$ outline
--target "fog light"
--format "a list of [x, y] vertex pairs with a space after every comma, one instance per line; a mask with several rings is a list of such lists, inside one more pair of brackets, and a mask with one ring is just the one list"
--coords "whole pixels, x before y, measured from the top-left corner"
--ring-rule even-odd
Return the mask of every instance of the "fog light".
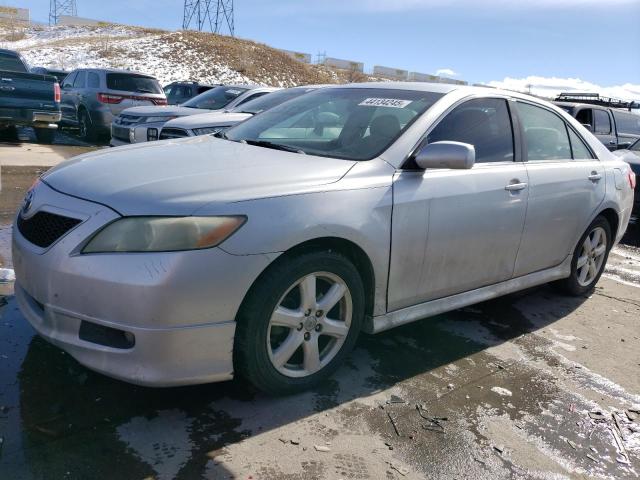
[[147, 131], [147, 141], [154, 141], [158, 140], [158, 129], [156, 128], [148, 128]]

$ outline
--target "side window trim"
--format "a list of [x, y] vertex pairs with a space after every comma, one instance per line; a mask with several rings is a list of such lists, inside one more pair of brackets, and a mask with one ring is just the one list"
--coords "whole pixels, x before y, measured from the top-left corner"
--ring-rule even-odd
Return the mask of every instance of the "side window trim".
[[450, 106], [429, 126], [403, 160], [400, 167], [400, 170], [409, 168], [406, 166], [411, 163], [413, 157], [417, 150], [423, 146], [429, 135], [443, 120], [443, 119], [459, 106], [469, 101], [480, 99], [493, 99], [505, 101], [509, 115], [511, 123], [514, 152], [514, 158], [512, 161], [492, 162], [482, 163], [477, 165], [490, 166], [502, 166], [524, 161], [521, 136], [519, 131], [516, 131], [516, 124], [519, 128], [519, 122], [517, 118], [517, 114], [511, 106], [511, 102], [516, 100], [508, 95], [485, 95], [473, 94], [460, 99]]
[[[565, 126], [567, 129], [568, 136], [571, 150], [572, 160], [577, 161], [582, 161], [601, 160], [595, 154], [593, 150], [587, 141], [569, 124], [565, 121]], [[571, 139], [571, 133], [573, 133], [583, 144], [589, 153], [590, 153], [591, 157], [590, 159], [576, 159], [575, 157], [573, 143]]]

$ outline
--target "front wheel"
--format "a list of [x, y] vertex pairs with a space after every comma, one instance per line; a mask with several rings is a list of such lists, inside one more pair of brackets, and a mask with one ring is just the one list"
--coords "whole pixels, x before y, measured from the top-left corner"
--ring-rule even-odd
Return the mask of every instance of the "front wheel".
[[315, 386], [335, 371], [355, 344], [364, 319], [364, 288], [358, 271], [349, 260], [337, 253], [327, 251], [303, 254], [281, 261], [264, 273], [239, 311], [235, 346], [234, 350], [236, 370], [262, 391], [277, 395], [295, 393]]
[[587, 229], [576, 246], [572, 260], [570, 277], [559, 282], [559, 284], [565, 292], [577, 296], [586, 294], [593, 289], [600, 278], [605, 268], [608, 256], [612, 243], [612, 236], [610, 224], [604, 217], [598, 216]]

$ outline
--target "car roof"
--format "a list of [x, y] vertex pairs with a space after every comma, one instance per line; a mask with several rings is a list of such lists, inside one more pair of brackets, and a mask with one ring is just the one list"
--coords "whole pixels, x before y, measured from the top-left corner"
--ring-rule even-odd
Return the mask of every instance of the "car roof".
[[109, 73], [116, 73], [125, 74], [138, 75], [147, 77], [152, 78], [156, 78], [152, 75], [136, 71], [122, 69], [104, 68], [87, 67], [78, 68], [74, 69], [71, 73], [76, 71], [89, 70], [102, 72]]

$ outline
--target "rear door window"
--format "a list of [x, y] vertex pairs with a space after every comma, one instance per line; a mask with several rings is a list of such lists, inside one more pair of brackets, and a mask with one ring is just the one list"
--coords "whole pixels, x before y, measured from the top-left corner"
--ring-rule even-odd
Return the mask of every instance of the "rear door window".
[[[514, 145], [512, 124], [506, 100], [500, 99], [483, 98], [468, 101], [452, 110], [428, 135], [428, 143], [433, 143], [439, 141], [455, 141], [474, 145], [476, 153], [476, 163], [514, 161]], [[406, 120], [400, 119], [401, 124]]]
[[163, 92], [156, 78], [140, 75], [121, 73], [107, 73], [106, 78], [107, 88], [111, 90], [153, 94], [162, 94]]
[[540, 107], [521, 102], [517, 102], [516, 107], [524, 135], [527, 148], [527, 157], [528, 161], [540, 161], [572, 159], [571, 150], [567, 129], [564, 121], [558, 116], [550, 111]]
[[594, 119], [595, 123], [594, 128], [594, 132], [598, 134], [611, 134], [611, 124], [609, 115], [606, 111], [597, 109], [594, 112]]
[[613, 113], [616, 123], [618, 132], [621, 133], [636, 135], [640, 135], [640, 116], [632, 113], [623, 112], [615, 111], [614, 109]]
[[88, 72], [87, 81], [87, 86], [90, 88], [99, 88], [100, 86], [100, 79], [98, 74], [94, 72]]

